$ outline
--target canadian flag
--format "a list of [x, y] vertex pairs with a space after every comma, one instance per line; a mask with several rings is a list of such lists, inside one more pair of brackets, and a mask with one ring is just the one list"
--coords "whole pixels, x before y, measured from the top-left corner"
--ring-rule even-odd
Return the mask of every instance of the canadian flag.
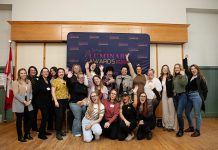
[[5, 110], [11, 109], [12, 107], [13, 95], [14, 97], [12, 87], [13, 74], [12, 63], [12, 49], [10, 46], [9, 54], [9, 58], [6, 65], [4, 69], [4, 71], [6, 78], [6, 91], [7, 93], [5, 101]]

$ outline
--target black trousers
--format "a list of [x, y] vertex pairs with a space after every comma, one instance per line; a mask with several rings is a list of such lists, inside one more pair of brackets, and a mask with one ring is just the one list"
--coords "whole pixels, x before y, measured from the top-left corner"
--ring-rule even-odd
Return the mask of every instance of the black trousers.
[[55, 112], [53, 102], [50, 102], [48, 106], [48, 121], [47, 130], [53, 130], [54, 128], [55, 114]]
[[113, 140], [117, 139], [119, 137], [117, 135], [118, 131], [119, 127], [118, 129], [119, 125], [119, 122], [117, 121], [112, 122], [109, 127], [110, 128], [104, 128], [104, 124], [109, 121], [105, 120], [102, 120], [100, 124], [103, 130], [103, 134], [102, 132], [103, 136], [104, 136]]
[[160, 100], [155, 99], [153, 100], [152, 101], [153, 107], [153, 111], [154, 123], [156, 127], [156, 121], [157, 123], [156, 118], [156, 113], [155, 113], [158, 106], [160, 102]]
[[56, 106], [55, 109], [56, 118], [55, 123], [56, 133], [59, 134], [62, 132], [62, 128], [65, 114], [65, 112], [68, 106], [68, 100], [66, 99], [60, 99], [62, 100], [58, 100], [59, 105], [58, 109]]
[[152, 131], [151, 130], [154, 126], [154, 117], [153, 116], [143, 119], [144, 123], [143, 125], [139, 125], [138, 128], [136, 136], [138, 140], [142, 140], [142, 139], [146, 138], [148, 133]]
[[41, 112], [41, 117], [42, 117], [40, 126], [39, 131], [39, 135], [45, 135], [46, 129], [46, 125], [48, 118], [48, 105], [44, 104], [45, 105], [42, 104], [40, 104], [38, 105]]
[[23, 113], [16, 113], [16, 127], [18, 138], [19, 138], [23, 137], [22, 126], [22, 121], [23, 123], [24, 134], [26, 135], [30, 134], [30, 129], [32, 125], [33, 119], [33, 111], [28, 111], [28, 107], [26, 107], [25, 106], [24, 111]]
[[32, 103], [33, 109], [33, 114], [34, 112], [33, 116], [32, 129], [32, 130], [36, 130], [34, 131], [38, 130], [37, 123], [37, 116], [39, 108], [37, 103], [36, 103], [34, 99], [33, 99]]
[[125, 140], [125, 139], [128, 135], [130, 133], [135, 129], [137, 125], [136, 121], [130, 121], [130, 125], [128, 128], [123, 120], [122, 120], [119, 124], [118, 139], [121, 141]]

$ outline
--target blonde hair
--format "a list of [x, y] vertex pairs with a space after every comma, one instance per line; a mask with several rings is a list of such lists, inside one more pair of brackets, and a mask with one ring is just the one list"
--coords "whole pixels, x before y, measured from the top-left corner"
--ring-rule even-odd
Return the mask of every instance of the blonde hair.
[[174, 77], [176, 75], [175, 71], [175, 67], [178, 66], [179, 66], [180, 70], [183, 70], [183, 68], [181, 64], [177, 63], [174, 65], [173, 74]]
[[21, 71], [25, 71], [26, 72], [26, 76], [25, 83], [28, 84], [29, 84], [30, 80], [27, 79], [27, 72], [25, 68], [20, 68], [18, 71], [18, 75], [17, 80], [19, 83], [20, 85], [21, 81], [21, 76], [20, 75]]
[[101, 104], [102, 104], [98, 94], [94, 91], [94, 92], [91, 92], [90, 97], [90, 103], [87, 109], [87, 113], [89, 117], [90, 115], [92, 118], [92, 114], [94, 109], [93, 103], [94, 104], [92, 100], [91, 94], [92, 95], [94, 93], [95, 93], [98, 98], [98, 115], [100, 115], [100, 108]]

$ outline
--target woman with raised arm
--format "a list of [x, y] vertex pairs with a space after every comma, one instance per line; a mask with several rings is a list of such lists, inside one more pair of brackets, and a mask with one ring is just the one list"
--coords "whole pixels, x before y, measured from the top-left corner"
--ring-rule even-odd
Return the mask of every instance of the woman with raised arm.
[[126, 91], [123, 92], [121, 96], [122, 96], [121, 99], [120, 114], [120, 118], [121, 120], [119, 126], [118, 139], [121, 141], [125, 140], [128, 141], [132, 140], [134, 137], [133, 129], [134, 130], [136, 128], [137, 124], [136, 116], [137, 98], [137, 94], [138, 86], [136, 86], [133, 91], [134, 95], [133, 102], [131, 100], [131, 95]]
[[[186, 116], [189, 124], [189, 128], [184, 131], [187, 132], [194, 132], [190, 135], [193, 137], [197, 137], [200, 136], [200, 129], [202, 118], [201, 114], [201, 110], [205, 111], [205, 106], [204, 101], [205, 101], [207, 96], [208, 90], [205, 77], [203, 75], [198, 65], [194, 64], [189, 67], [189, 69], [188, 70], [188, 66], [187, 55], [183, 62], [184, 67], [188, 76], [188, 83], [186, 88], [187, 94], [187, 98], [188, 98], [187, 102], [186, 111]], [[191, 112], [194, 107], [195, 118], [196, 122], [196, 127], [194, 130], [194, 126], [192, 121]]]
[[[102, 129], [100, 125], [101, 120], [103, 119], [105, 108], [98, 96], [96, 92], [91, 92], [90, 97], [90, 101], [88, 102], [88, 106], [87, 110], [85, 114], [85, 116], [82, 121], [83, 138], [85, 142], [91, 142], [93, 138], [93, 133], [94, 135], [96, 140], [99, 140], [100, 138], [101, 132], [102, 134]], [[85, 99], [84, 102], [85, 104]]]
[[135, 85], [138, 85], [138, 90], [137, 95], [139, 99], [139, 94], [143, 92], [144, 92], [144, 87], [146, 83], [146, 79], [147, 77], [146, 75], [142, 73], [142, 68], [139, 63], [138, 65], [137, 63], [136, 68], [136, 74], [131, 63], [129, 60], [129, 52], [126, 56], [126, 60], [130, 71], [130, 74], [133, 80], [133, 87], [134, 89]]

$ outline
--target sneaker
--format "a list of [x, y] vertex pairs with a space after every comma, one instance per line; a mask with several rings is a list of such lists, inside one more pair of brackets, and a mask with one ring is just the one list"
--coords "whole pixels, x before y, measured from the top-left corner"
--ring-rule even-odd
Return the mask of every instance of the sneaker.
[[77, 137], [81, 137], [81, 134], [76, 134], [73, 136]]
[[99, 140], [100, 139], [100, 135], [95, 135], [95, 140]]
[[194, 128], [192, 127], [190, 127], [186, 129], [185, 128], [184, 132], [194, 132]]
[[191, 137], [196, 137], [200, 136], [200, 131], [199, 130], [195, 130], [195, 132], [191, 134]]
[[59, 140], [63, 140], [63, 138], [61, 134], [56, 134], [56, 138]]
[[179, 130], [176, 134], [176, 137], [182, 137], [184, 133], [183, 130]]
[[132, 132], [131, 134], [127, 134], [129, 135], [124, 139], [127, 141], [129, 141], [133, 139], [134, 138], [134, 134]]

